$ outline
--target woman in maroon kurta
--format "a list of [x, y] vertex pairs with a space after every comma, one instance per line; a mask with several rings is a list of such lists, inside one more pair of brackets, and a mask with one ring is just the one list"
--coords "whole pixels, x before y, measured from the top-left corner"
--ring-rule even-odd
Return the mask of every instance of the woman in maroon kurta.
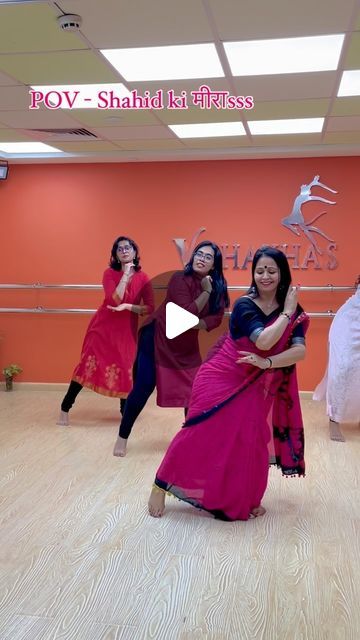
[[[141, 330], [135, 366], [136, 373], [134, 386], [128, 397], [114, 450], [114, 455], [123, 457], [126, 453], [127, 440], [136, 419], [144, 407], [153, 390], [157, 387], [157, 402], [160, 407], [187, 407], [189, 400], [193, 381], [201, 362], [198, 338], [199, 329], [210, 331], [219, 325], [223, 317], [225, 308], [229, 303], [226, 281], [223, 276], [221, 251], [217, 245], [206, 240], [197, 246], [183, 272], [175, 273], [169, 282], [166, 298], [154, 315]], [[172, 302], [199, 317], [198, 325], [173, 339], [166, 338], [166, 304]]]
[[[166, 298], [156, 313], [155, 334], [156, 385], [157, 393], [157, 405], [163, 407], [188, 407], [193, 381], [202, 362], [199, 347], [199, 329], [210, 331], [220, 325], [224, 315], [225, 303], [215, 313], [210, 314], [209, 299], [200, 311], [195, 301], [204, 291], [202, 283], [204, 275], [195, 271], [190, 276], [183, 272], [175, 273], [169, 283]], [[172, 302], [189, 312], [195, 315], [202, 321], [200, 326], [189, 330], [170, 340], [166, 336], [166, 306], [167, 302]]]
[[[69, 425], [68, 413], [81, 389], [85, 386], [100, 394], [121, 399], [121, 405], [123, 410], [125, 399], [132, 387], [132, 368], [136, 351], [138, 316], [152, 312], [154, 307], [152, 289], [148, 276], [140, 270], [138, 248], [134, 241], [121, 235], [112, 246], [110, 266], [103, 274], [103, 287], [105, 296], [102, 304], [91, 320], [85, 336], [80, 361], [74, 370], [69, 388], [63, 400], [58, 424]], [[109, 307], [115, 305], [120, 313], [114, 313]]]

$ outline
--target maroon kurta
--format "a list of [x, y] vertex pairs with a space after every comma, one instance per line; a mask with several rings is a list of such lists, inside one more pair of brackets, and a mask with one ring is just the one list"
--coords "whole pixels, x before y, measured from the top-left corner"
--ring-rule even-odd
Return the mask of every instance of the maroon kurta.
[[195, 301], [202, 292], [201, 281], [204, 276], [195, 274], [185, 275], [182, 271], [173, 275], [168, 286], [166, 298], [156, 313], [155, 338], [157, 404], [162, 407], [188, 407], [193, 381], [196, 374], [201, 364], [201, 359], [198, 336], [199, 330], [194, 328], [187, 331], [174, 339], [169, 340], [166, 336], [166, 303], [173, 302], [206, 322], [208, 332], [220, 325], [224, 314], [224, 307], [216, 315], [209, 315], [209, 304], [207, 303], [201, 312], [198, 311]]
[[[80, 362], [74, 370], [72, 379], [102, 395], [117, 397], [126, 397], [132, 387], [132, 366], [135, 358], [138, 315], [128, 310], [117, 312], [108, 309], [107, 305], [116, 306], [121, 303], [115, 289], [123, 276], [123, 272], [108, 268], [103, 274], [104, 301], [91, 320], [84, 339]], [[153, 296], [152, 289], [148, 276], [140, 270], [134, 273], [126, 288], [122, 303], [140, 304], [141, 302], [149, 307], [149, 313], [153, 310]]]

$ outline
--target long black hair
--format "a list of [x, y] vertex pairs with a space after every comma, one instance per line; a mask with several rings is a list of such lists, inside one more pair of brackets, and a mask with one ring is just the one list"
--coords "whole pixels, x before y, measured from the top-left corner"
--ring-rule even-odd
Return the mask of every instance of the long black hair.
[[280, 274], [280, 278], [276, 293], [276, 299], [282, 311], [283, 310], [286, 296], [292, 279], [289, 264], [287, 258], [283, 252], [270, 246], [265, 245], [259, 248], [255, 253], [252, 263], [252, 280], [251, 285], [247, 293], [250, 296], [255, 298], [259, 295], [254, 276], [257, 264], [260, 259], [265, 256], [273, 259], [278, 267]]
[[130, 238], [126, 236], [119, 236], [114, 242], [111, 251], [109, 266], [113, 269], [119, 272], [122, 268], [122, 265], [117, 256], [117, 251], [119, 242], [123, 241], [127, 241], [135, 251], [135, 256], [133, 260], [134, 268], [136, 272], [141, 270], [140, 261], [139, 249], [137, 244]]
[[214, 252], [214, 263], [212, 268], [209, 273], [212, 279], [212, 291], [209, 298], [209, 311], [211, 315], [215, 314], [221, 309], [229, 306], [230, 302], [227, 290], [227, 283], [223, 274], [223, 263], [221, 250], [216, 244], [210, 241], [203, 241], [196, 246], [189, 261], [184, 268], [185, 275], [190, 275], [194, 273], [193, 267], [193, 263], [195, 255], [200, 249], [206, 246], [210, 246]]

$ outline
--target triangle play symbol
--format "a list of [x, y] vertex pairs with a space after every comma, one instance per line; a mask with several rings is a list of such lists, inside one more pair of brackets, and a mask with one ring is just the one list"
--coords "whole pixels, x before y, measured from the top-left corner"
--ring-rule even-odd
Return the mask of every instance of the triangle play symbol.
[[197, 325], [199, 321], [199, 318], [193, 314], [187, 311], [175, 303], [169, 302], [166, 305], [166, 336], [168, 339], [172, 339], [178, 336]]

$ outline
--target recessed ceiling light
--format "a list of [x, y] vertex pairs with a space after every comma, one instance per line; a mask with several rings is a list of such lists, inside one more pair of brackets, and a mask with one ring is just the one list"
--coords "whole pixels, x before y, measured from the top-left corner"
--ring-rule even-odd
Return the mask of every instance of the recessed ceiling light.
[[145, 81], [168, 80], [225, 77], [214, 43], [209, 43], [201, 44], [118, 49], [105, 49], [100, 51], [122, 76], [128, 81]]
[[237, 42], [228, 42], [223, 44], [233, 76], [241, 76], [298, 73], [333, 70], [337, 69], [344, 38], [344, 34], [331, 35], [247, 41]]
[[100, 92], [106, 92], [106, 96], [112, 91], [114, 95], [120, 98], [131, 95], [123, 83], [103, 83], [99, 84], [83, 84], [61, 85], [47, 85], [31, 86], [32, 90], [43, 94], [44, 98], [36, 101], [38, 105], [53, 105], [48, 108], [77, 109], [96, 109], [99, 105], [99, 96]]
[[360, 70], [347, 70], [343, 72], [339, 90], [337, 96], [353, 96], [360, 95]]
[[177, 125], [168, 125], [171, 130], [180, 138], [199, 138], [216, 137], [239, 136], [246, 135], [244, 127], [242, 123], [237, 121], [235, 122], [211, 123], [201, 123]]
[[10, 154], [40, 153], [62, 153], [61, 150], [41, 142], [14, 142], [10, 143], [0, 142], [0, 151]]
[[286, 134], [309, 133], [318, 133], [322, 131], [324, 120], [324, 118], [301, 118], [297, 119], [262, 120], [256, 121], [247, 121], [252, 135], [269, 135]]

